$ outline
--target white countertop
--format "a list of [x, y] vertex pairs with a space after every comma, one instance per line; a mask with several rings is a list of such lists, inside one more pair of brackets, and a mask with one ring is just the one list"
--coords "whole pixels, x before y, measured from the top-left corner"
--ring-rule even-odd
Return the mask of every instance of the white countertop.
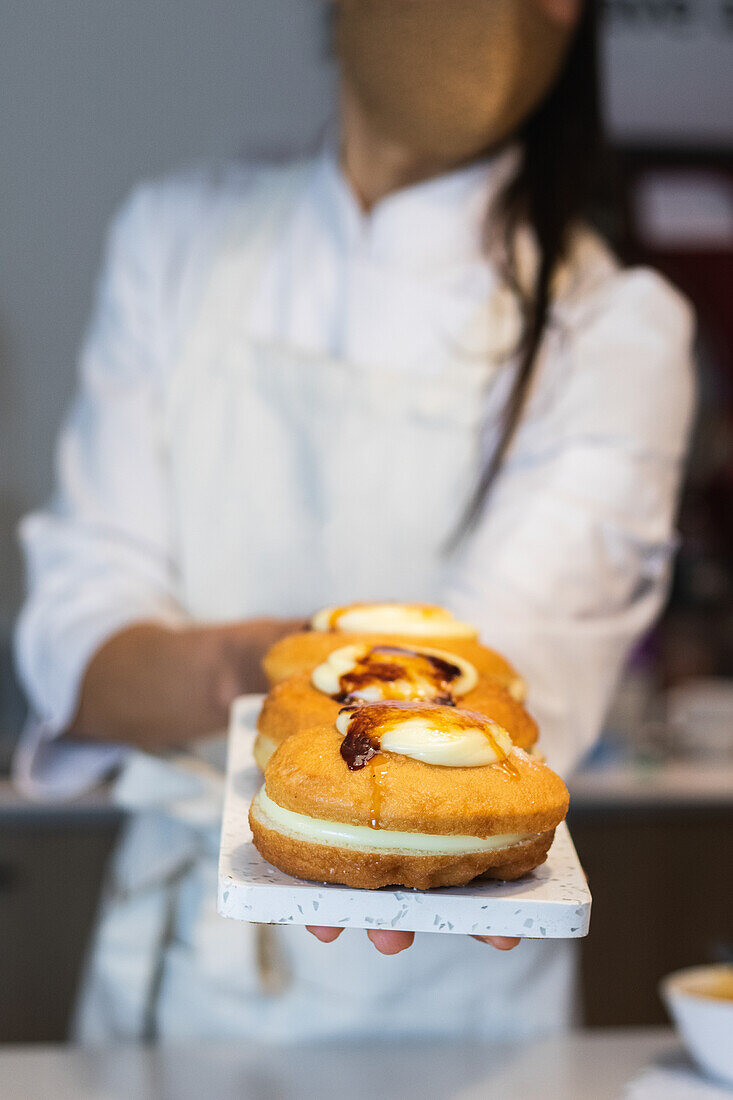
[[[350, 1046], [342, 1042], [301, 1046], [257, 1046], [235, 1041], [196, 1042], [147, 1047], [132, 1044], [84, 1051], [68, 1047], [32, 1046], [3, 1048], [0, 1057], [0, 1096], [5, 1100], [177, 1100], [198, 1100], [209, 1096], [221, 1100], [345, 1100], [441, 1100], [483, 1100], [494, 1097], [498, 1100], [617, 1100], [625, 1094], [626, 1086], [648, 1066], [678, 1064], [682, 1057], [674, 1033], [666, 1028], [580, 1032], [542, 1040], [508, 1043], [426, 1041], [422, 1043], [369, 1040]], [[683, 1068], [694, 1091], [696, 1079], [682, 1058]]]

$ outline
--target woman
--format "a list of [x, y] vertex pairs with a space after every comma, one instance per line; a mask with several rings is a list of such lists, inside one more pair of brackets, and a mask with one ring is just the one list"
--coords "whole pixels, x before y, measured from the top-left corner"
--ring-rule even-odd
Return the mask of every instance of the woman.
[[[223, 728], [231, 699], [262, 687], [258, 663], [265, 648], [317, 606], [386, 595], [442, 602], [471, 622], [525, 674], [550, 763], [566, 773], [593, 740], [625, 653], [661, 607], [673, 548], [673, 517], [692, 404], [689, 308], [651, 271], [621, 271], [602, 241], [583, 225], [586, 179], [595, 139], [592, 11], [573, 0], [341, 0], [334, 6], [341, 79], [340, 141], [315, 159], [278, 169], [236, 167], [175, 178], [138, 189], [113, 226], [95, 317], [81, 360], [81, 394], [60, 442], [58, 504], [22, 525], [31, 587], [18, 630], [19, 663], [36, 715], [19, 754], [18, 775], [28, 788], [74, 791], [120, 764], [119, 799], [134, 810], [115, 861], [79, 1018], [82, 1037], [219, 1034], [273, 1037], [367, 1032], [517, 1034], [563, 1025], [570, 1016], [572, 977], [570, 945], [529, 942], [504, 957], [458, 937], [420, 936], [409, 952], [410, 933], [369, 933], [378, 955], [354, 932], [325, 949], [302, 929], [276, 929], [269, 935], [218, 919], [214, 911], [218, 802], [217, 742], [196, 740]], [[337, 930], [312, 929], [320, 940], [334, 940]]]

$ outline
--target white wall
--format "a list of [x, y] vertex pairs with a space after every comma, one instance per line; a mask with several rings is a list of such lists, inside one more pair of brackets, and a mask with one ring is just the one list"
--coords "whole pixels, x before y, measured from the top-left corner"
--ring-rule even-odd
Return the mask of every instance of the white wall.
[[326, 62], [323, 5], [315, 0], [22, 0], [2, 4], [0, 23], [0, 481], [0, 631], [16, 605], [20, 586], [12, 529], [18, 513], [46, 497], [50, 487], [53, 438], [73, 385], [75, 352], [86, 318], [105, 225], [112, 211], [135, 181], [195, 160], [239, 154], [284, 153], [316, 142], [329, 108], [332, 74]]
[[727, 0], [605, 0], [608, 14], [605, 43], [606, 108], [609, 128], [621, 141], [647, 143], [733, 149], [733, 5]]

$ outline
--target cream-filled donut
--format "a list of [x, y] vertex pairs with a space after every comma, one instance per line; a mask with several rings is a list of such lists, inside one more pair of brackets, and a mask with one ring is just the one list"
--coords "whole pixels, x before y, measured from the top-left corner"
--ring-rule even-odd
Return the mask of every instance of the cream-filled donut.
[[318, 726], [296, 733], [281, 744], [267, 765], [264, 786], [252, 802], [250, 822], [256, 847], [266, 859], [285, 872], [303, 878], [362, 887], [401, 885], [422, 888], [464, 883], [479, 875], [510, 879], [522, 876], [545, 860], [555, 829], [567, 812], [568, 793], [560, 777], [513, 745], [505, 730], [483, 715], [439, 704], [388, 701], [344, 707], [333, 726]]

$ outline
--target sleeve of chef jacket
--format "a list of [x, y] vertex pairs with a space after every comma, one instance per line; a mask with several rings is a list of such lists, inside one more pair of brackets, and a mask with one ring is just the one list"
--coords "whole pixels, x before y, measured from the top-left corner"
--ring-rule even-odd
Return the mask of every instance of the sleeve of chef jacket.
[[26, 559], [28, 594], [16, 631], [16, 662], [31, 705], [31, 716], [16, 754], [15, 775], [20, 786], [33, 795], [67, 796], [91, 785], [124, 756], [121, 746], [77, 742], [60, 737], [75, 713], [82, 674], [92, 654], [109, 636], [135, 621], [181, 622], [185, 617], [176, 600], [176, 578], [170, 552], [169, 495], [159, 442], [160, 365], [164, 338], [160, 330], [164, 284], [159, 221], [150, 187], [139, 189], [112, 225], [94, 314], [80, 357], [80, 383], [77, 397], [60, 436], [56, 459], [57, 493], [49, 509], [25, 517], [19, 534]]
[[468, 539], [449, 573], [446, 602], [462, 617], [478, 624], [486, 641], [508, 655], [529, 684], [528, 705], [539, 724], [542, 747], [552, 767], [568, 775], [597, 736], [616, 681], [630, 647], [651, 625], [665, 599], [675, 545], [675, 514], [694, 403], [694, 377], [691, 354], [693, 320], [687, 303], [657, 274], [643, 269], [613, 274], [583, 307], [582, 317], [553, 335], [554, 352], [542, 364], [555, 378], [539, 384], [514, 447], [474, 535]]

